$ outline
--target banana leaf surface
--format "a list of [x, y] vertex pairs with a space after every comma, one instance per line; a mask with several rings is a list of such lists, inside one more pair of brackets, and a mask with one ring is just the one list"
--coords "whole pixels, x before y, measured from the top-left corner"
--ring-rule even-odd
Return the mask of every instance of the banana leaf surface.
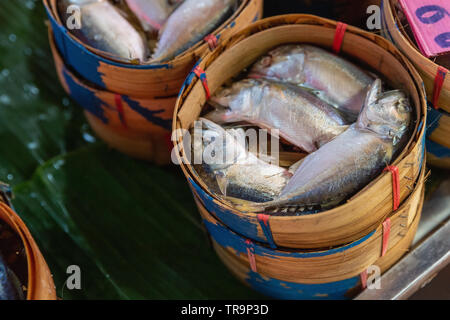
[[[261, 298], [258, 294], [243, 285], [230, 274], [217, 257], [210, 246], [189, 189], [180, 169], [175, 167], [160, 168], [125, 156], [111, 150], [95, 138], [84, 119], [81, 109], [70, 100], [58, 82], [48, 43], [44, 9], [40, 0], [0, 0], [0, 142], [0, 179], [13, 187], [13, 205], [34, 236], [53, 274], [58, 296], [64, 299], [232, 299]], [[69, 290], [65, 284], [68, 277], [67, 268], [72, 265], [80, 266], [81, 273], [81, 290]]]

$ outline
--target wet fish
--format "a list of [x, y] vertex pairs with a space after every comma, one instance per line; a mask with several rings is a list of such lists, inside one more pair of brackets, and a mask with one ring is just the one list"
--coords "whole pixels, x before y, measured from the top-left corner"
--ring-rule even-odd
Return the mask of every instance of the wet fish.
[[223, 22], [232, 10], [238, 0], [185, 0], [172, 14], [167, 21], [165, 25], [160, 31], [159, 41], [156, 49], [152, 57], [153, 61], [165, 61], [170, 60], [181, 53], [186, 50], [212, 32]]
[[[217, 193], [227, 197], [237, 198], [255, 202], [261, 202], [273, 200], [281, 191], [285, 186], [292, 175], [286, 170], [280, 167], [264, 162], [246, 148], [245, 139], [246, 136], [243, 128], [226, 130], [220, 126], [208, 120], [200, 118], [202, 125], [201, 135], [194, 131], [194, 139], [192, 145], [194, 154], [199, 152], [203, 154], [202, 164], [193, 166], [206, 183]], [[211, 155], [215, 155], [215, 159], [207, 158]], [[196, 134], [201, 138], [196, 139]]]
[[280, 136], [289, 142], [309, 153], [314, 151], [347, 129], [347, 123], [337, 110], [302, 88], [264, 80], [246, 79], [235, 83], [229, 88], [221, 89], [209, 102], [218, 108], [205, 116], [205, 117], [217, 123], [224, 123], [245, 121], [270, 130], [279, 129]]
[[16, 275], [9, 269], [4, 260], [4, 259], [0, 253], [0, 300], [19, 300], [23, 299], [23, 293], [20, 287], [20, 283]]
[[172, 12], [176, 7], [167, 0], [125, 0], [128, 6], [138, 18], [140, 20], [141, 24], [145, 31], [156, 31], [160, 30]]
[[296, 170], [294, 175], [283, 190], [278, 198], [273, 201], [262, 204], [254, 205], [252, 210], [259, 211], [277, 207], [300, 207], [310, 209], [315, 207], [324, 208], [329, 208], [337, 205], [360, 190], [379, 174], [391, 161], [396, 148], [400, 148], [403, 137], [408, 131], [411, 115], [411, 107], [403, 92], [397, 91], [381, 93], [381, 81], [376, 79], [369, 92], [365, 105], [357, 122], [344, 132], [315, 152], [306, 157]]
[[[59, 13], [63, 22], [67, 22], [66, 25], [70, 32], [86, 44], [94, 48], [110, 54], [114, 57], [125, 60], [144, 62], [148, 57], [148, 50], [146, 42], [140, 33], [122, 16], [117, 8], [106, 0], [63, 0], [58, 2]], [[68, 7], [72, 5], [77, 5], [80, 11], [79, 20], [80, 18], [79, 30], [76, 24], [71, 25], [77, 17], [74, 13], [67, 12]]]
[[352, 121], [356, 119], [364, 103], [368, 88], [374, 80], [372, 77], [350, 62], [323, 49], [309, 45], [286, 45], [275, 48], [254, 64], [250, 71], [249, 76], [253, 78], [265, 78], [308, 87], [318, 90], [323, 94], [321, 98], [345, 112]]

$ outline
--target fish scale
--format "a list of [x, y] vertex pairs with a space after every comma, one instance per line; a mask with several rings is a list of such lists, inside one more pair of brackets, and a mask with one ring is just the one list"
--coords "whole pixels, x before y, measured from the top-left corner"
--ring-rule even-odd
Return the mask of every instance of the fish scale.
[[396, 150], [401, 149], [405, 144], [411, 121], [411, 108], [405, 94], [401, 91], [397, 90], [382, 93], [382, 83], [378, 78], [370, 88], [365, 104], [357, 122], [351, 125], [349, 129], [304, 159], [278, 198], [270, 202], [259, 204], [249, 205], [245, 210], [262, 211], [275, 207], [294, 206], [319, 206], [323, 208], [329, 208], [338, 205], [368, 184], [373, 179], [390, 163]]
[[253, 65], [248, 75], [253, 78], [263, 78], [280, 81], [296, 85], [302, 85], [319, 91], [324, 100], [345, 112], [351, 121], [356, 119], [363, 105], [367, 92], [368, 88], [375, 79], [350, 62], [321, 48], [309, 45], [285, 45], [276, 48], [270, 51]]
[[346, 130], [348, 126], [346, 121], [335, 108], [316, 97], [305, 89], [265, 80], [247, 79], [235, 83], [229, 88], [225, 88], [219, 92], [211, 99], [210, 103], [216, 106], [216, 110], [209, 113], [204, 117], [217, 123], [222, 123], [246, 121], [268, 130], [279, 129], [280, 136], [289, 142], [309, 153], [314, 151]]

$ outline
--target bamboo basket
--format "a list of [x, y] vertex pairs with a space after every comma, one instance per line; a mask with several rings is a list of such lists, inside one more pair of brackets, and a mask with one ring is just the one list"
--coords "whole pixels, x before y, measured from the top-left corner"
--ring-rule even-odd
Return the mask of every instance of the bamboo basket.
[[[432, 98], [434, 91], [434, 84], [439, 65], [422, 55], [412, 40], [407, 35], [398, 18], [397, 13], [393, 8], [398, 4], [398, 0], [383, 0], [382, 3], [383, 8], [382, 23], [383, 21], [382, 32], [383, 36], [390, 40], [408, 57], [415, 66], [422, 77], [428, 97]], [[447, 112], [450, 112], [450, 75], [445, 77], [441, 93], [437, 102], [437, 106]]]
[[176, 98], [156, 98], [136, 99], [126, 96], [121, 96], [108, 91], [99, 89], [76, 76], [64, 63], [54, 43], [53, 34], [49, 27], [49, 40], [58, 76], [61, 83], [66, 92], [81, 106], [85, 109], [85, 115], [94, 132], [111, 147], [136, 158], [154, 162], [160, 165], [168, 164], [170, 160], [170, 126]]
[[56, 292], [52, 276], [44, 258], [39, 249], [30, 232], [24, 223], [9, 205], [7, 198], [3, 192], [0, 202], [0, 220], [8, 225], [15, 232], [19, 235], [26, 253], [27, 265], [27, 273], [28, 281], [26, 285], [26, 300], [56, 300]]
[[[382, 31], [383, 36], [393, 42], [413, 63], [422, 77], [428, 98], [431, 100], [434, 96], [435, 78], [438, 71], [439, 65], [422, 55], [415, 43], [407, 34], [399, 19], [395, 9], [398, 4], [398, 0], [383, 0]], [[444, 168], [450, 168], [450, 118], [449, 114], [450, 110], [450, 75], [447, 75], [444, 80], [442, 90], [437, 101], [437, 105], [429, 107], [429, 114], [431, 118], [428, 122], [428, 138], [426, 143], [428, 155], [428, 162], [432, 165]], [[439, 106], [440, 110], [433, 109]], [[431, 105], [433, 101], [429, 101]]]
[[[390, 219], [391, 226], [386, 246], [387, 250], [382, 257], [382, 253], [384, 233], [382, 224], [361, 239], [346, 245], [326, 250], [293, 251], [289, 250], [273, 250], [264, 245], [257, 243], [252, 243], [230, 230], [211, 215], [201, 204], [200, 200], [196, 199], [204, 223], [212, 239], [213, 247], [220, 258], [230, 271], [241, 281], [258, 291], [273, 298], [288, 299], [349, 299], [361, 291], [361, 274], [371, 266], [375, 265], [379, 267], [381, 272], [385, 272], [408, 251], [417, 229], [424, 200], [424, 177], [423, 173], [414, 191], [397, 212], [393, 213]], [[249, 255], [249, 249], [253, 256]], [[252, 266], [251, 260], [255, 261]]]
[[[343, 205], [331, 210], [312, 215], [269, 217], [269, 232], [263, 229], [257, 214], [239, 211], [217, 198], [197, 175], [187, 161], [183, 146], [183, 129], [188, 129], [199, 116], [206, 99], [202, 83], [192, 78], [182, 91], [175, 108], [173, 127], [175, 131], [172, 137], [175, 145], [174, 152], [192, 188], [195, 195], [199, 197], [208, 211], [235, 232], [253, 240], [282, 247], [297, 248], [315, 248], [332, 247], [358, 240], [375, 228], [393, 211], [392, 175], [387, 172], [383, 173]], [[225, 81], [238, 74], [271, 48], [281, 44], [306, 42], [329, 48], [333, 42], [337, 22], [310, 15], [287, 15], [268, 18], [253, 24], [228, 40], [201, 61], [200, 66], [204, 71], [210, 90], [213, 94]], [[343, 41], [342, 51], [347, 58], [362, 62], [385, 77], [393, 87], [402, 88], [409, 94], [416, 113], [416, 126], [408, 144], [392, 164], [399, 168], [400, 186], [400, 204], [411, 194], [411, 185], [417, 180], [423, 164], [424, 155], [426, 102], [420, 77], [409, 62], [390, 42], [378, 36], [349, 26]]]
[[[105, 57], [105, 53], [87, 46], [82, 43], [67, 30], [61, 20], [57, 11], [56, 0], [43, 0], [54, 34], [56, 45], [66, 64], [74, 70], [83, 78], [105, 90], [137, 98], [173, 97], [177, 94], [185, 78], [201, 55], [208, 51], [208, 44], [204, 41], [195, 44], [192, 48], [168, 62], [160, 65], [152, 64], [135, 65], [112, 60]], [[262, 17], [263, 0], [243, 0], [236, 12], [213, 33], [220, 41], [254, 21]]]

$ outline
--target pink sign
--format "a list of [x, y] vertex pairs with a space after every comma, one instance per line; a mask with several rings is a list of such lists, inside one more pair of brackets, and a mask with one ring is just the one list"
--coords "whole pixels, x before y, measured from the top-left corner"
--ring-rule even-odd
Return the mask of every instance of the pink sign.
[[419, 47], [423, 54], [427, 57], [433, 57], [450, 52], [450, 0], [400, 0], [400, 2], [406, 15]]

